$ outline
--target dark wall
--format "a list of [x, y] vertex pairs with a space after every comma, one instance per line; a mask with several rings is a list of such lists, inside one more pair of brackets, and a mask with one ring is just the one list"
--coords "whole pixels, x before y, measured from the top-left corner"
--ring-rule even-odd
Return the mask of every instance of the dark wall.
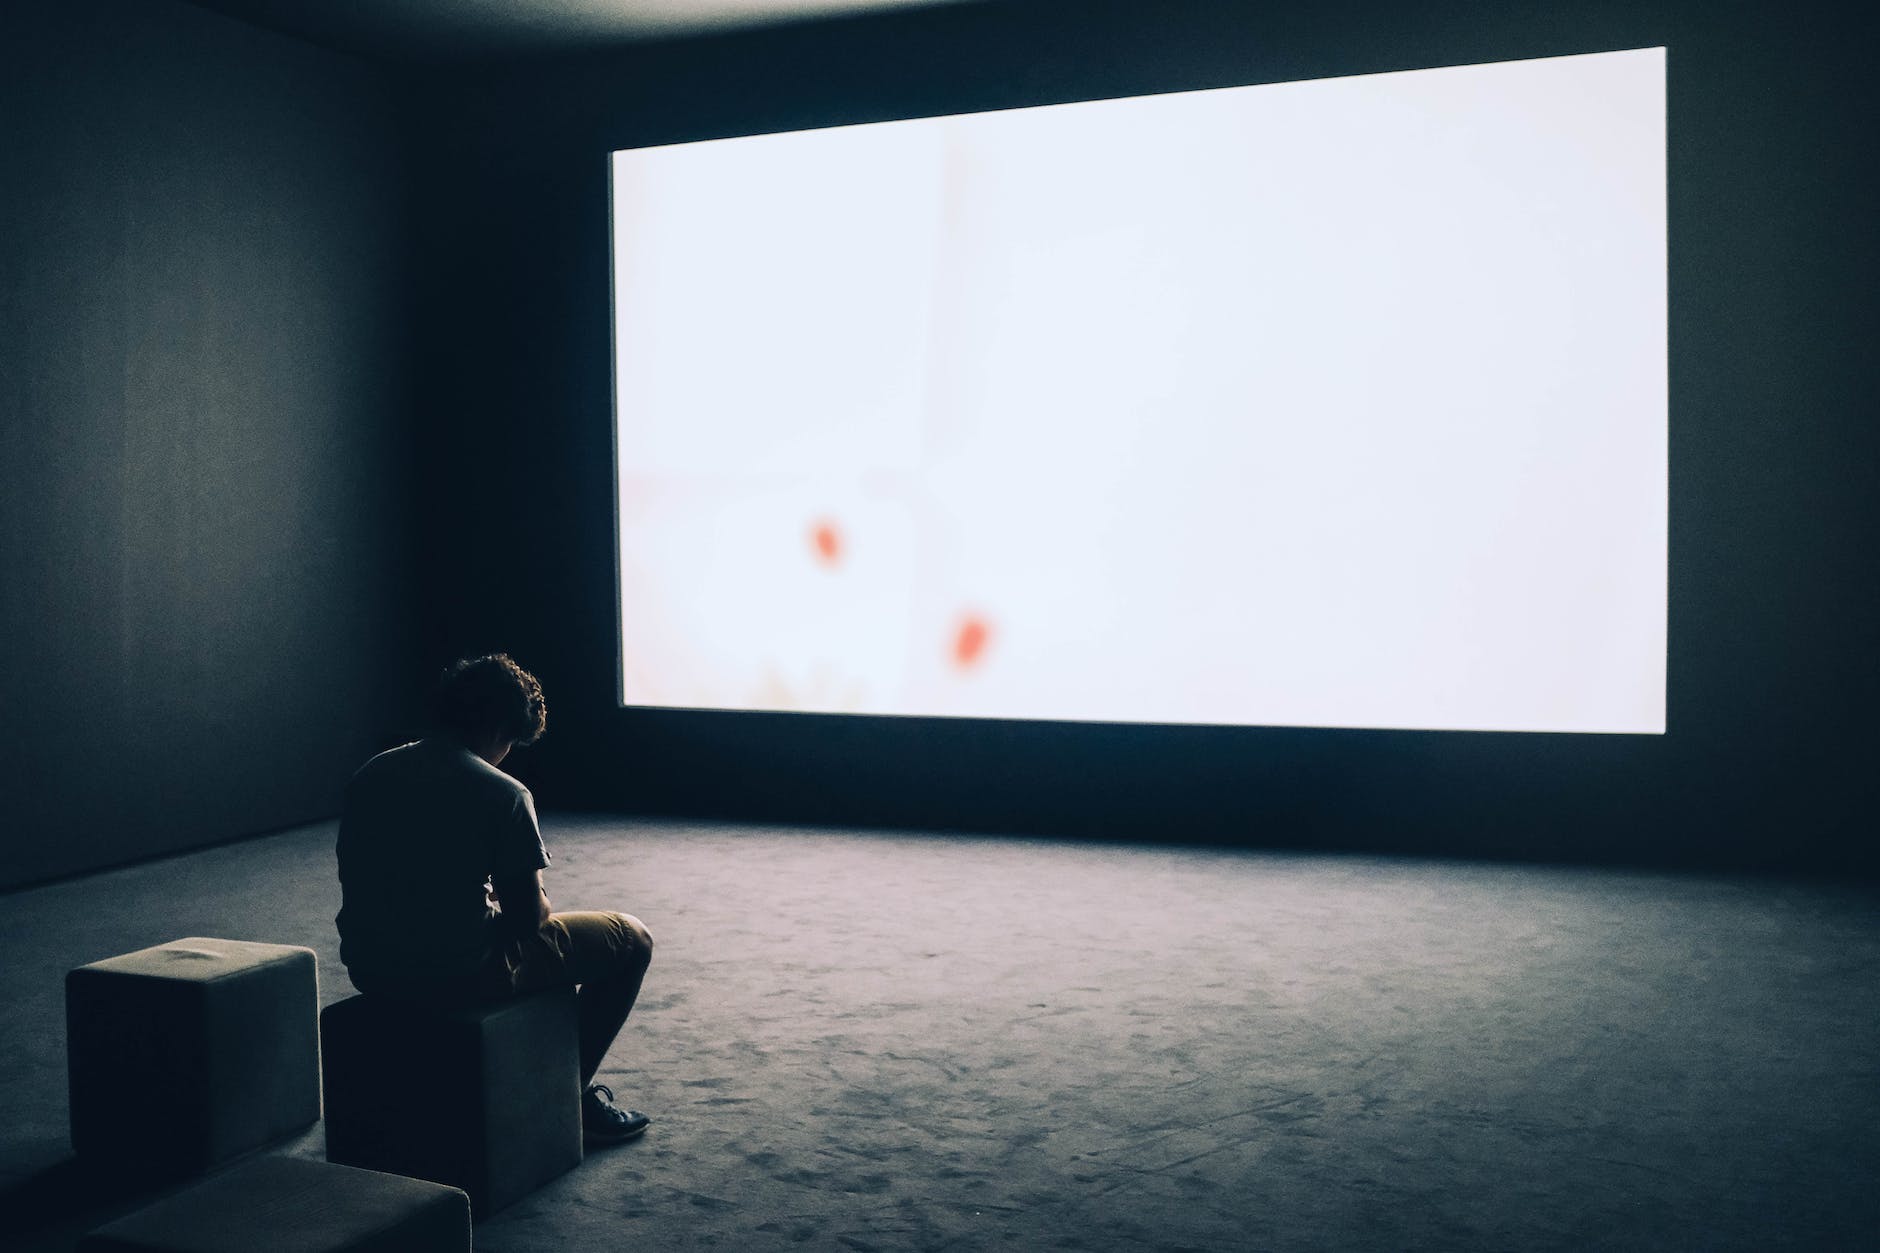
[[[1872, 870], [1876, 492], [1874, 191], [1870, 150], [1876, 91], [1862, 45], [1789, 5], [1670, 3], [1256, 5], [1172, 2], [976, 5], [440, 76], [421, 84], [426, 305], [420, 352], [428, 440], [438, 451], [425, 644], [432, 655], [502, 645], [539, 671], [550, 695], [551, 735], [515, 765], [546, 803], [773, 818], [1601, 860]], [[620, 710], [614, 707], [606, 152], [617, 147], [1106, 96], [1658, 45], [1668, 46], [1671, 417], [1669, 734], [1637, 737], [1116, 726]]]
[[366, 65], [167, 0], [26, 0], [0, 8], [0, 649], [0, 765], [7, 800], [0, 828], [0, 887], [158, 854], [333, 814], [347, 772], [388, 736], [407, 707], [415, 637], [408, 508], [406, 192], [390, 87]]

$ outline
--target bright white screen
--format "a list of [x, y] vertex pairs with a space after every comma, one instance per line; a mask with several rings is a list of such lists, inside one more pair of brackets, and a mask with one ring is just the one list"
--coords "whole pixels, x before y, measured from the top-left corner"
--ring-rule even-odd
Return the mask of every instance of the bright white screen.
[[1666, 378], [1664, 50], [1654, 49], [1066, 105], [623, 151], [612, 156], [622, 700], [633, 705], [1082, 720], [1488, 730], [1663, 732], [1666, 625]]

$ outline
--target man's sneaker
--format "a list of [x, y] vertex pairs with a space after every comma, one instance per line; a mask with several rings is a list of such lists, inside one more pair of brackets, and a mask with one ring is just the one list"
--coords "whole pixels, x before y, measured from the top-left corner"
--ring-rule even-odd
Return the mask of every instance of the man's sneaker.
[[615, 1104], [613, 1091], [605, 1085], [595, 1084], [587, 1088], [582, 1103], [582, 1118], [584, 1137], [588, 1145], [615, 1143], [635, 1138], [645, 1131], [651, 1120], [647, 1116], [637, 1111], [623, 1109]]

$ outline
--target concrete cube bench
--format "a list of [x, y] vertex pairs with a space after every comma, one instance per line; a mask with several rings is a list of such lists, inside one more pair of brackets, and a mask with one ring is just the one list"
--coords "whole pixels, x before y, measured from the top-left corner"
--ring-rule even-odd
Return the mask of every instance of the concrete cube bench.
[[65, 984], [72, 1141], [82, 1159], [157, 1174], [180, 1174], [221, 1163], [306, 1127], [320, 1118], [316, 955], [303, 947], [192, 937], [92, 963], [69, 972]]
[[583, 1157], [576, 1008], [573, 990], [563, 989], [471, 1008], [425, 1009], [360, 995], [330, 1006], [321, 1014], [328, 1160], [407, 1175], [464, 1189], [478, 1217], [499, 1209], [580, 1163]]
[[78, 1245], [79, 1253], [466, 1253], [471, 1249], [471, 1218], [468, 1197], [460, 1190], [409, 1178], [297, 1158], [270, 1156], [251, 1160], [89, 1233]]

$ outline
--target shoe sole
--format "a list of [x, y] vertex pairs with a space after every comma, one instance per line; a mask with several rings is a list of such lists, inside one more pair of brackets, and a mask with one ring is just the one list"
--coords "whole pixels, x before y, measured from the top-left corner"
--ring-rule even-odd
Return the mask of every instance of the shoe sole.
[[643, 1135], [650, 1125], [649, 1123], [623, 1133], [601, 1135], [584, 1131], [584, 1143], [591, 1148], [621, 1143], [635, 1139]]

